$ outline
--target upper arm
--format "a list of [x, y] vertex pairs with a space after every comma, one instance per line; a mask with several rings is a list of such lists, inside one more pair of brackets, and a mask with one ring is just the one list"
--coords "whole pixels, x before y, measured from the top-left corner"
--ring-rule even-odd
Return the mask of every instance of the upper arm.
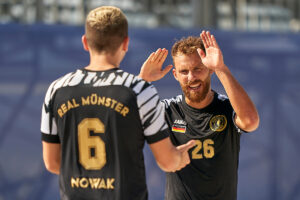
[[49, 143], [44, 141], [42, 142], [43, 146], [43, 158], [45, 165], [47, 169], [48, 170], [53, 173], [59, 174], [60, 163], [61, 159], [61, 145], [58, 143]]
[[145, 83], [145, 84], [139, 93], [137, 93], [137, 104], [139, 111], [139, 115], [143, 129], [143, 132], [146, 139], [148, 143], [151, 143], [156, 142], [165, 138], [168, 137], [169, 133], [167, 130], [167, 125], [165, 121], [165, 116], [164, 118], [165, 110], [164, 106], [160, 101], [159, 96], [154, 86], [148, 83]]
[[42, 137], [43, 153], [43, 157], [44, 163], [48, 171], [53, 172], [51, 173], [59, 174], [60, 163], [61, 155], [60, 150], [61, 152], [61, 147], [57, 129], [57, 127], [52, 108], [51, 102], [53, 87], [55, 82], [53, 82], [48, 89], [45, 98], [42, 108], [41, 121], [41, 131]]

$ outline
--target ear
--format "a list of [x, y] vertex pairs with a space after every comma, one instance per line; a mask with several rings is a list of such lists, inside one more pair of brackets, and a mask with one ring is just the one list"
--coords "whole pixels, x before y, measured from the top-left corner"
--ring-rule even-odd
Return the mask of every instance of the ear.
[[84, 34], [82, 37], [82, 42], [84, 50], [89, 51], [89, 49], [86, 37]]
[[125, 37], [122, 44], [122, 51], [123, 49], [126, 53], [128, 51], [129, 43], [129, 37]]
[[172, 69], [172, 71], [173, 75], [176, 80], [178, 81], [178, 80], [175, 67]]

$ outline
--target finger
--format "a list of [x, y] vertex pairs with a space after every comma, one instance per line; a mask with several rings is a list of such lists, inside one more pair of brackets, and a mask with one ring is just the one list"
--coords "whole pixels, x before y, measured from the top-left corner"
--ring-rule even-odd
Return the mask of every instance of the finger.
[[160, 62], [162, 64], [165, 60], [168, 54], [168, 52], [165, 48], [163, 49], [162, 50], [160, 54], [159, 56], [158, 54], [157, 61], [160, 65]]
[[210, 46], [214, 45], [212, 44], [211, 35], [209, 31], [207, 31], [206, 34], [207, 41], [209, 46]]
[[198, 53], [202, 60], [203, 59], [204, 59], [206, 55], [205, 54], [205, 53], [202, 49], [198, 48], [197, 51]]
[[152, 52], [145, 62], [151, 62], [155, 54], [155, 52]]
[[159, 50], [158, 48], [154, 55], [152, 59], [152, 62], [156, 62], [157, 58], [162, 50], [161, 49], [160, 47]]
[[173, 65], [169, 65], [165, 67], [162, 72], [163, 76], [165, 76], [173, 67]]
[[191, 140], [185, 144], [181, 145], [176, 147], [177, 149], [183, 152], [184, 151], [188, 151], [188, 150], [196, 145], [195, 140]]
[[215, 37], [213, 36], [215, 35], [211, 35], [211, 39], [214, 47], [219, 48], [220, 49]]
[[206, 49], [209, 47], [207, 43], [205, 31], [202, 31], [202, 33], [200, 35], [201, 38], [205, 48]]
[[167, 50], [164, 50], [162, 54], [162, 56], [159, 61], [158, 64], [161, 65], [165, 62], [166, 58], [167, 58], [168, 52]]

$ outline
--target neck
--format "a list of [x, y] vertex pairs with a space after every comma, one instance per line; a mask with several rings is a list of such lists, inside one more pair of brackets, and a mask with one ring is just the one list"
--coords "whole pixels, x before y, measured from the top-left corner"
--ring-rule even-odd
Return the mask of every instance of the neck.
[[99, 54], [95, 55], [90, 55], [90, 64], [84, 68], [95, 71], [99, 71], [108, 70], [110, 69], [117, 68], [119, 67], [119, 63], [118, 58], [117, 60], [114, 56], [107, 54]]
[[197, 109], [201, 109], [206, 107], [207, 106], [213, 101], [214, 97], [214, 93], [211, 89], [207, 94], [205, 98], [205, 99], [200, 102], [194, 102], [190, 101], [186, 96], [185, 99], [186, 103], [190, 106]]

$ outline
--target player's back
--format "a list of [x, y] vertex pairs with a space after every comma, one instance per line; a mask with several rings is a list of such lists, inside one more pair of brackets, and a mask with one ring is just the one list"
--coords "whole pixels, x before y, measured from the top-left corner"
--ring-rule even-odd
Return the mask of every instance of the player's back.
[[[61, 144], [62, 152], [60, 179], [61, 198], [74, 200], [79, 199], [136, 199], [141, 200], [147, 198], [143, 152], [145, 137], [150, 143], [153, 137], [145, 135], [145, 129], [150, 128], [151, 124], [147, 122], [156, 113], [150, 112], [157, 106], [159, 99], [156, 91], [153, 86], [135, 76], [118, 69], [113, 69], [101, 72], [94, 72], [81, 69], [73, 73], [68, 74], [52, 83], [47, 93], [45, 101], [45, 116], [49, 115], [50, 123], [42, 126], [44, 140], [56, 140]], [[155, 126], [160, 128], [164, 127], [164, 122], [157, 122]]]

